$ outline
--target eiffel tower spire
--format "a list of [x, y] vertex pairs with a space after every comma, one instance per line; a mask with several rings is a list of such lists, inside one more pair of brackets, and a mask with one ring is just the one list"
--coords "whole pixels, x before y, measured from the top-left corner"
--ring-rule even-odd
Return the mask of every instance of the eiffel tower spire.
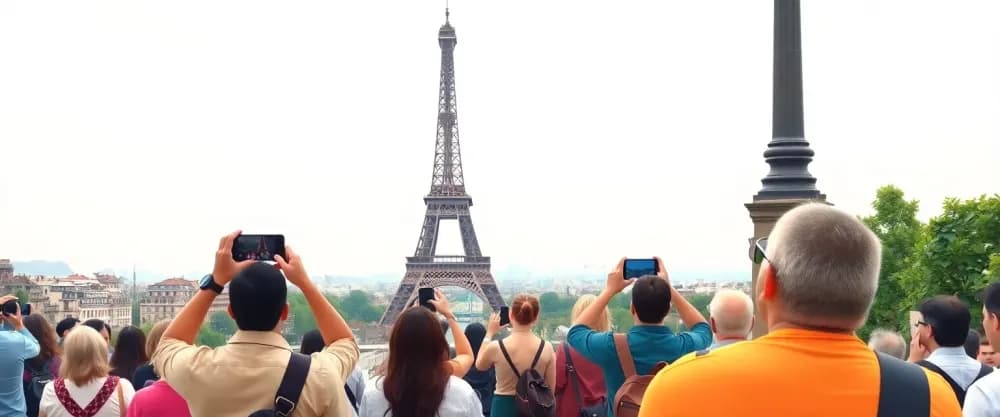
[[455, 78], [454, 51], [457, 41], [455, 29], [450, 25], [450, 12], [446, 7], [446, 23], [439, 29], [438, 39], [441, 50], [441, 60], [436, 141], [435, 154], [430, 196], [466, 196], [461, 158], [458, 123]]

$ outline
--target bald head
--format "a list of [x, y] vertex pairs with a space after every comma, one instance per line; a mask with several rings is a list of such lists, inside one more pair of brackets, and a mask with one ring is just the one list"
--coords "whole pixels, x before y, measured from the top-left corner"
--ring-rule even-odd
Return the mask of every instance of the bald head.
[[767, 273], [773, 274], [777, 293], [776, 303], [784, 320], [803, 325], [856, 331], [866, 319], [876, 291], [881, 259], [881, 246], [877, 237], [856, 217], [826, 204], [810, 203], [791, 210], [780, 218], [769, 237], [768, 250], [769, 267]]
[[885, 353], [897, 358], [905, 360], [907, 344], [902, 336], [898, 333], [883, 329], [877, 329], [871, 332], [869, 340], [869, 348], [875, 351]]
[[751, 298], [746, 294], [740, 291], [729, 289], [722, 289], [717, 292], [709, 304], [709, 310], [714, 332], [716, 333], [717, 339], [726, 338], [745, 338], [750, 332], [753, 322], [753, 304]]

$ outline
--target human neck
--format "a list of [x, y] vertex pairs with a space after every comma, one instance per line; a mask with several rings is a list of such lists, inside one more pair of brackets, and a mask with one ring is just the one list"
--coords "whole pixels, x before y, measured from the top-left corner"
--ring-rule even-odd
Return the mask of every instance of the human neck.
[[726, 336], [716, 335], [716, 341], [722, 342], [720, 341], [737, 340], [745, 340], [748, 338], [745, 336]]
[[854, 329], [847, 329], [832, 327], [827, 327], [810, 325], [784, 320], [769, 323], [768, 330], [770, 332], [785, 329], [791, 329], [815, 331], [820, 332], [840, 334], [854, 334]]

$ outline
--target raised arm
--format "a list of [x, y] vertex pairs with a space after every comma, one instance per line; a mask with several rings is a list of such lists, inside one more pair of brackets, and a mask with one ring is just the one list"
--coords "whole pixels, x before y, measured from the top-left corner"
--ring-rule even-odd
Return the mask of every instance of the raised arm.
[[492, 352], [493, 347], [497, 345], [493, 342], [493, 338], [501, 329], [499, 313], [492, 313], [487, 324], [487, 331], [482, 342], [479, 352], [477, 359], [476, 357], [475, 365], [478, 370], [483, 371], [487, 370], [493, 365]]
[[[193, 298], [189, 300], [162, 334], [164, 339], [174, 339], [182, 341], [190, 345], [194, 343], [210, 307], [218, 294], [210, 290], [203, 290], [197, 292]], [[249, 260], [238, 263], [232, 259], [231, 254], [233, 243], [241, 232], [237, 231], [225, 236], [220, 240], [219, 247], [215, 255], [215, 264], [212, 277], [216, 284], [223, 287], [227, 284], [244, 268], [254, 262]]]
[[310, 279], [302, 263], [301, 258], [287, 245], [284, 251], [288, 259], [284, 259], [279, 255], [275, 255], [274, 260], [290, 282], [302, 291], [316, 320], [317, 327], [324, 339], [324, 344], [328, 346], [336, 341], [343, 339], [353, 339], [354, 335], [348, 324]]
[[707, 323], [706, 318], [691, 304], [676, 290], [670, 282], [668, 273], [662, 260], [656, 256], [656, 260], [659, 265], [659, 270], [657, 275], [665, 280], [668, 284], [671, 294], [671, 301], [680, 317], [683, 324], [689, 329], [699, 323]]
[[608, 274], [606, 285], [604, 290], [600, 293], [595, 301], [586, 308], [581, 313], [573, 323], [573, 325], [583, 325], [589, 328], [597, 327], [597, 321], [613, 297], [635, 282], [635, 278], [626, 280], [623, 271], [625, 258], [622, 258], [612, 272]]
[[450, 360], [453, 375], [460, 378], [466, 374], [473, 364], [474, 360], [474, 353], [470, 344], [455, 316], [451, 310], [448, 301], [443, 293], [438, 290], [434, 300], [429, 301], [434, 306], [438, 313], [442, 314], [447, 320], [455, 342], [455, 349], [456, 357]]

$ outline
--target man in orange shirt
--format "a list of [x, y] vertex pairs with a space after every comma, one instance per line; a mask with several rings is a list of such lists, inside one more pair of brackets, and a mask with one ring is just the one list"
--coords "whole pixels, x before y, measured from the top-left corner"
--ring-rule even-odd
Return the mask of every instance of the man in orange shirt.
[[876, 355], [854, 333], [865, 321], [876, 291], [881, 258], [881, 248], [877, 237], [855, 217], [824, 204], [807, 204], [789, 211], [777, 222], [769, 240], [758, 241], [755, 261], [762, 263], [756, 290], [759, 309], [771, 332], [759, 339], [708, 352], [703, 351], [684, 357], [658, 374], [645, 393], [639, 417], [782, 417], [786, 416], [837, 417], [960, 417], [961, 410], [951, 389], [940, 376], [888, 356]]

